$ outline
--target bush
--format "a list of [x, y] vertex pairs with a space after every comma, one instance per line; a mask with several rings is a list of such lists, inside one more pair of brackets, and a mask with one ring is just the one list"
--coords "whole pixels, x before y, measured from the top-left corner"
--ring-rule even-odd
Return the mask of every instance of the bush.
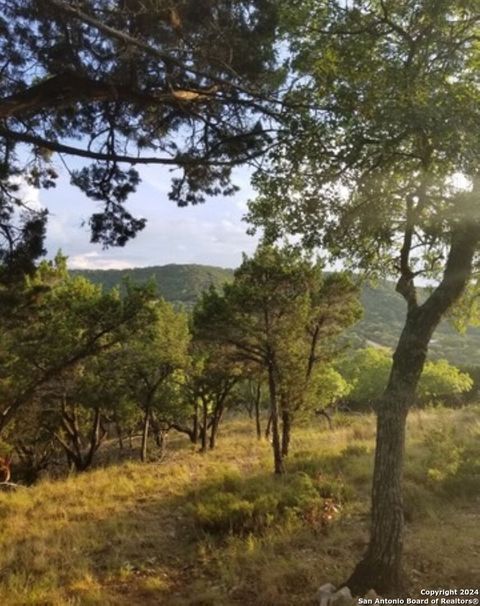
[[461, 462], [463, 449], [457, 437], [453, 428], [440, 428], [432, 431], [425, 437], [425, 444], [428, 453], [427, 458], [427, 474], [429, 479], [434, 482], [442, 482], [447, 478], [457, 473]]
[[193, 495], [194, 502], [188, 506], [196, 526], [205, 532], [217, 535], [245, 535], [251, 533], [260, 533], [275, 524], [286, 524], [293, 521], [320, 519], [326, 499], [339, 503], [346, 501], [352, 495], [341, 480], [325, 478], [313, 479], [304, 472], [298, 472], [283, 478], [256, 478], [252, 480], [239, 480], [238, 476], [222, 478], [221, 485], [213, 484], [200, 493]]

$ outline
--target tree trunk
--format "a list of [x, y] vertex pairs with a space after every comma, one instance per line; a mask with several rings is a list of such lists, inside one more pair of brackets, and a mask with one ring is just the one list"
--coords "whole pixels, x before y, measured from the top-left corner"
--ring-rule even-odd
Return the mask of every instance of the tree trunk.
[[268, 419], [266, 428], [265, 433], [265, 439], [269, 439], [270, 434], [271, 430], [272, 416], [270, 412]]
[[422, 315], [412, 311], [408, 317], [393, 358], [393, 364], [387, 388], [377, 406], [377, 428], [376, 447], [372, 495], [372, 519], [370, 543], [365, 557], [359, 564], [347, 583], [351, 590], [359, 595], [372, 588], [383, 595], [394, 593], [400, 595], [405, 591], [402, 563], [404, 518], [403, 513], [402, 481], [403, 471], [406, 421], [409, 408], [415, 397], [415, 391], [425, 362], [430, 331], [419, 338], [419, 329], [418, 322]]
[[148, 440], [150, 420], [150, 408], [151, 407], [147, 406], [145, 412], [143, 426], [142, 436], [141, 451], [140, 455], [141, 457], [141, 461], [144, 462], [147, 460], [147, 454]]
[[284, 457], [288, 456], [289, 452], [290, 439], [291, 433], [291, 426], [292, 420], [290, 411], [286, 410], [282, 412], [282, 439], [281, 448], [282, 456]]
[[218, 420], [214, 417], [212, 424], [210, 432], [209, 445], [209, 449], [212, 450], [215, 448], [216, 442], [216, 438], [218, 427]]
[[402, 595], [406, 583], [402, 568], [404, 523], [402, 489], [406, 421], [409, 408], [414, 402], [416, 388], [425, 362], [429, 343], [434, 331], [442, 317], [461, 295], [472, 273], [472, 261], [480, 235], [479, 227], [474, 224], [459, 225], [452, 234], [452, 242], [442, 281], [423, 305], [417, 305], [414, 297], [410, 299], [406, 322], [393, 357], [393, 362], [388, 384], [383, 396], [377, 405], [377, 438], [372, 493], [372, 519], [370, 543], [364, 558], [357, 566], [352, 575], [345, 583], [355, 595], [362, 595], [371, 588], [383, 595]]
[[167, 439], [168, 435], [168, 431], [162, 429], [161, 428], [157, 434], [157, 445], [159, 449], [160, 458], [163, 459], [165, 455], [166, 449]]
[[218, 431], [220, 423], [224, 410], [223, 404], [219, 404], [214, 413], [210, 434], [210, 438], [209, 447], [212, 451], [215, 447], [216, 443], [216, 438], [218, 434]]
[[114, 422], [118, 440], [119, 450], [123, 451], [124, 449], [123, 435], [121, 426], [117, 418], [115, 418]]
[[197, 444], [198, 443], [199, 433], [199, 408], [198, 401], [196, 401], [195, 404], [194, 408], [193, 423], [193, 428], [191, 440], [193, 444]]
[[261, 389], [260, 383], [258, 384], [257, 389], [255, 400], [255, 416], [256, 430], [257, 438], [259, 441], [262, 437], [261, 426], [260, 411]]
[[208, 404], [206, 400], [202, 399], [202, 417], [201, 440], [201, 452], [206, 452], [207, 450], [208, 414]]
[[272, 444], [274, 459], [274, 470], [275, 474], [280, 475], [284, 473], [284, 469], [280, 438], [279, 430], [278, 407], [276, 385], [273, 364], [269, 363], [268, 372], [270, 399], [271, 428], [272, 436]]

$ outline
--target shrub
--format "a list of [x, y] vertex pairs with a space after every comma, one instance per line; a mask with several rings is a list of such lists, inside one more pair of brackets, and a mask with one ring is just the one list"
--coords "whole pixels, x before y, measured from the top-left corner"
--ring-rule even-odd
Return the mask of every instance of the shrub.
[[434, 482], [441, 482], [450, 476], [455, 475], [459, 468], [462, 458], [463, 449], [457, 438], [453, 428], [447, 428], [443, 427], [432, 431], [425, 437], [425, 444], [428, 453], [427, 458], [427, 474], [429, 479]]
[[247, 480], [224, 478], [221, 482], [221, 489], [217, 483], [211, 485], [203, 491], [192, 496], [194, 501], [189, 506], [189, 511], [193, 517], [195, 525], [202, 531], [216, 535], [247, 535], [251, 533], [260, 533], [275, 524], [287, 524], [293, 521], [310, 520], [317, 519], [320, 515], [312, 516], [312, 512], [321, 512], [327, 498], [341, 504], [352, 495], [341, 480], [321, 477], [315, 480], [303, 472], [297, 472], [283, 478], [258, 478]]

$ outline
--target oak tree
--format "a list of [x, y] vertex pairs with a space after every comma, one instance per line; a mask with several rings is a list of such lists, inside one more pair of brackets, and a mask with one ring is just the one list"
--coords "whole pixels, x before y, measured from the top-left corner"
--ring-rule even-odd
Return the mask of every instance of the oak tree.
[[[286, 232], [300, 237], [306, 246], [321, 246], [346, 264], [397, 279], [397, 291], [405, 298], [408, 307], [405, 324], [397, 346], [386, 389], [378, 404], [377, 442], [373, 483], [371, 539], [368, 550], [347, 583], [355, 593], [370, 589], [397, 595], [404, 589], [405, 579], [402, 569], [403, 526], [402, 482], [406, 420], [426, 359], [429, 342], [438, 323], [460, 297], [478, 263], [480, 246], [479, 185], [478, 169], [480, 146], [477, 134], [480, 121], [478, 28], [480, 21], [477, 2], [366, 0], [319, 2], [311, 1], [284, 5], [284, 33], [291, 52], [290, 61], [297, 74], [290, 96], [309, 102], [302, 115], [293, 115], [281, 145], [272, 153], [269, 173], [259, 174], [256, 180], [262, 194], [251, 208], [251, 219], [273, 239]], [[416, 289], [420, 277], [436, 280], [436, 286], [423, 302]]]

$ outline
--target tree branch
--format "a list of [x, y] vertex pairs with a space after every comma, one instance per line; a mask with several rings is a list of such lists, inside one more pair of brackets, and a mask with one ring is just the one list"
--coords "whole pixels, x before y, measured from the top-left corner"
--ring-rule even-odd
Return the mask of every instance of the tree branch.
[[216, 160], [207, 156], [197, 158], [182, 156], [175, 158], [143, 157], [128, 156], [106, 153], [92, 151], [87, 149], [83, 149], [48, 140], [38, 136], [11, 130], [0, 127], [0, 135], [19, 142], [28, 143], [58, 153], [63, 153], [94, 160], [111, 162], [124, 163], [133, 165], [140, 164], [158, 164], [174, 166], [193, 166], [207, 164], [214, 166], [236, 166], [255, 159], [263, 155], [266, 149], [246, 155], [237, 160]]

